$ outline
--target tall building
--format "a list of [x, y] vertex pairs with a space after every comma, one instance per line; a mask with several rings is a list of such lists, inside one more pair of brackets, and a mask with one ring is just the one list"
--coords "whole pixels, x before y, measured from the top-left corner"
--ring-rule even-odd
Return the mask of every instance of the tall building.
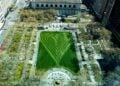
[[80, 10], [80, 8], [81, 0], [31, 0], [30, 3], [30, 7], [34, 9], [40, 9], [44, 10], [49, 9], [53, 9], [57, 10], [59, 15], [69, 15], [78, 13]]
[[83, 0], [83, 4], [84, 3], [91, 9], [92, 7], [92, 10], [99, 19], [101, 19], [103, 14], [104, 14], [104, 11], [108, 0]]
[[83, 4], [84, 2], [91, 10], [92, 8], [92, 10], [96, 16], [96, 17], [102, 21], [103, 20], [105, 24], [106, 26], [107, 22], [105, 22], [105, 21], [109, 19], [111, 12], [115, 2], [115, 0], [83, 0]]
[[119, 41], [120, 37], [120, 0], [83, 0], [84, 3], [91, 9], [92, 9], [92, 10], [96, 16], [101, 22], [104, 26], [106, 26], [111, 30], [118, 40], [119, 42], [120, 40]]
[[111, 13], [109, 18], [108, 23], [109, 28], [111, 28], [112, 30], [112, 27], [114, 31], [116, 34], [114, 35], [118, 35], [117, 36], [120, 40], [120, 0], [115, 0], [115, 4], [114, 5]]

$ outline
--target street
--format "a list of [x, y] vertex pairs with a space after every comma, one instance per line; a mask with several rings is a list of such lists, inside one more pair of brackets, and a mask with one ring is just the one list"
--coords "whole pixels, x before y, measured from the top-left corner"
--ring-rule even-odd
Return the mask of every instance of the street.
[[16, 5], [17, 6], [15, 10], [13, 12], [9, 12], [9, 13], [6, 18], [5, 21], [5, 23], [3, 27], [1, 28], [0, 33], [0, 48], [5, 37], [5, 35], [8, 29], [16, 22], [19, 17], [18, 13], [20, 9], [24, 8], [26, 5], [25, 1], [23, 0], [17, 0]]

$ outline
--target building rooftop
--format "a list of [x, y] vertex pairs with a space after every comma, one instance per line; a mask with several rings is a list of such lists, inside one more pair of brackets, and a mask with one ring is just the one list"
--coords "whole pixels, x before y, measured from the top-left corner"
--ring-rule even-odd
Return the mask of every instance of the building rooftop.
[[81, 3], [81, 0], [31, 0], [34, 2], [48, 2], [51, 3], [49, 2], [56, 3]]

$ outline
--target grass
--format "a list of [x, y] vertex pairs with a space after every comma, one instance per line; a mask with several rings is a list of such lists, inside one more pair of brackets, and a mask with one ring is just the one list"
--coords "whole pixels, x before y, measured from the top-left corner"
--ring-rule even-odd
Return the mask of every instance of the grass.
[[20, 63], [21, 64], [18, 64], [16, 68], [17, 68], [15, 73], [14, 80], [19, 80], [21, 78], [23, 69], [24, 64]]
[[79, 68], [78, 63], [76, 56], [76, 53], [74, 45], [72, 38], [72, 34], [68, 32], [42, 32], [40, 35], [39, 49], [38, 53], [37, 62], [36, 68], [40, 70], [49, 70], [50, 68], [57, 67], [62, 67], [67, 69], [74, 73], [78, 72]]

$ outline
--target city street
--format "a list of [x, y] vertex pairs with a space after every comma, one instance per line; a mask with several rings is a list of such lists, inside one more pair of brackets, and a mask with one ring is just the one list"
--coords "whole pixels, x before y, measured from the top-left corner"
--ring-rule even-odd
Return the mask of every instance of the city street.
[[16, 22], [19, 17], [18, 13], [20, 9], [24, 8], [26, 5], [24, 0], [17, 0], [16, 4], [16, 8], [13, 12], [9, 12], [9, 13], [6, 18], [5, 21], [5, 23], [3, 27], [1, 28], [0, 33], [0, 46], [1, 46], [5, 36], [5, 34], [10, 27]]

